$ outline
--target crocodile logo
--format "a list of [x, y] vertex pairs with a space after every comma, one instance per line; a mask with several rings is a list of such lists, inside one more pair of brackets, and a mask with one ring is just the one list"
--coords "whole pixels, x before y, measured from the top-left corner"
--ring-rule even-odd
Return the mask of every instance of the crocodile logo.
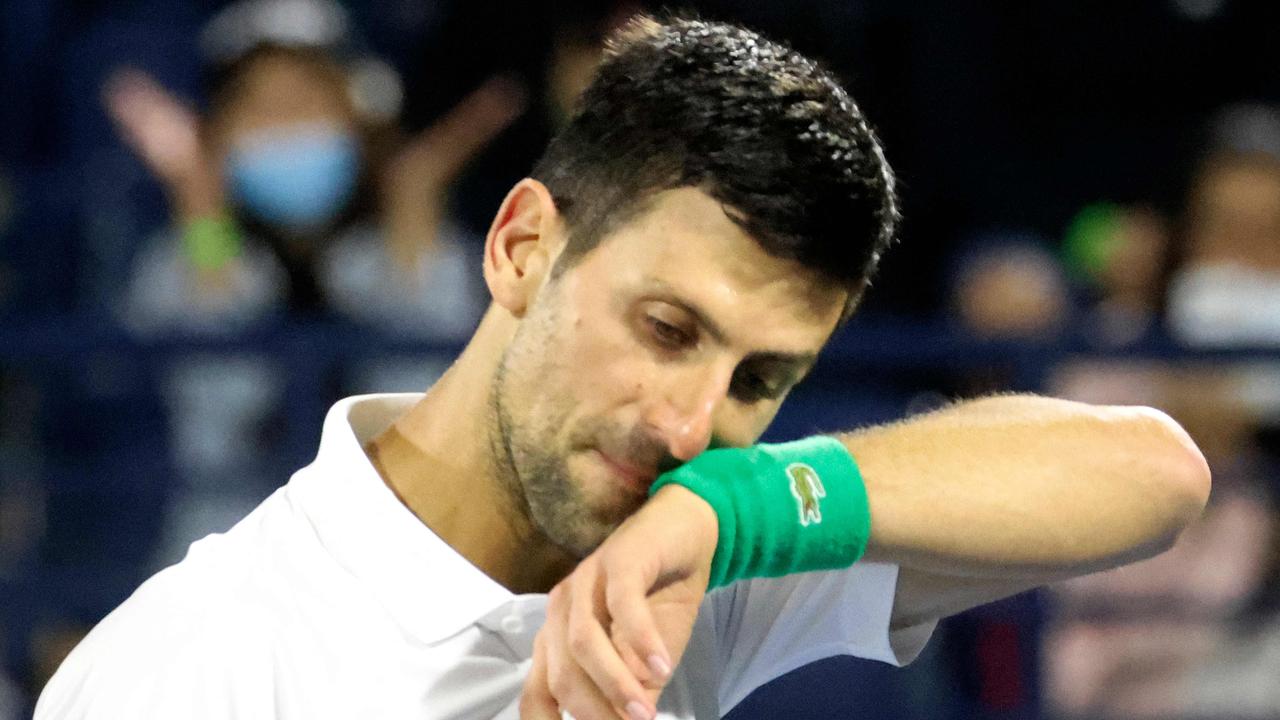
[[803, 527], [821, 522], [820, 498], [826, 497], [825, 489], [817, 472], [809, 465], [802, 463], [793, 463], [786, 468], [786, 472], [790, 480], [791, 493], [796, 499], [798, 506], [800, 523]]

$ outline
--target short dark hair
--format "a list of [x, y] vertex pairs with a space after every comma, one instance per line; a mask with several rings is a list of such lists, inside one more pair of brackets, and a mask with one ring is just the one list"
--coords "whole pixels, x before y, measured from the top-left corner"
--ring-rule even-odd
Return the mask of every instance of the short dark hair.
[[725, 205], [727, 213], [771, 255], [793, 259], [850, 289], [849, 311], [855, 306], [883, 253], [895, 236], [899, 219], [894, 176], [876, 136], [859, 108], [831, 74], [798, 52], [737, 25], [678, 17], [660, 21], [641, 15], [610, 37], [598, 73], [581, 97], [570, 122], [553, 139], [531, 174], [547, 186], [568, 226], [569, 238], [562, 261], [567, 267], [596, 246], [609, 231], [639, 212], [654, 192], [681, 187], [697, 186]]

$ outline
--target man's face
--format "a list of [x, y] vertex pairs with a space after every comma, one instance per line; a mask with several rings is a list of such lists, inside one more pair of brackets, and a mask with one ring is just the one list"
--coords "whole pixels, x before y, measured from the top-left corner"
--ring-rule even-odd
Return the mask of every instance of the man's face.
[[724, 213], [721, 205], [698, 189], [684, 188], [657, 194], [648, 210], [622, 227], [539, 290], [505, 352], [494, 385], [497, 450], [508, 454], [518, 487], [510, 488], [526, 500], [533, 523], [555, 544], [584, 557], [644, 501], [655, 475], [701, 453], [710, 444], [744, 447], [754, 442], [769, 424], [790, 388], [807, 372], [838, 321], [848, 293], [794, 262], [770, 257]]

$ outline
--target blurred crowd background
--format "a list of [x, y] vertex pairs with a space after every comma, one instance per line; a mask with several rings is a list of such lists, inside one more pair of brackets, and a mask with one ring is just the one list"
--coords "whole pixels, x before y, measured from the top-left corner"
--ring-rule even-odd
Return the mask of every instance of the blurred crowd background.
[[[425, 389], [457, 352], [486, 303], [479, 275], [481, 239], [506, 189], [526, 173], [592, 73], [605, 33], [646, 3], [575, 0], [239, 0], [0, 0], [0, 719], [26, 717], [42, 684], [79, 637], [153, 571], [179, 559], [192, 539], [226, 528], [311, 458], [327, 405], [347, 393]], [[1280, 7], [1264, 0], [1170, 0], [958, 3], [933, 0], [710, 0], [682, 5], [712, 18], [740, 21], [820, 58], [841, 76], [875, 124], [902, 179], [906, 226], [857, 318], [837, 339], [770, 431], [771, 439], [888, 420], [977, 394], [1014, 390], [1161, 407], [1183, 423], [1206, 451], [1216, 478], [1210, 508], [1173, 551], [1147, 562], [1022, 596], [945, 621], [924, 656], [905, 671], [849, 659], [826, 660], [781, 679], [746, 701], [730, 718], [1280, 718], [1280, 525], [1276, 505], [1280, 423]]]

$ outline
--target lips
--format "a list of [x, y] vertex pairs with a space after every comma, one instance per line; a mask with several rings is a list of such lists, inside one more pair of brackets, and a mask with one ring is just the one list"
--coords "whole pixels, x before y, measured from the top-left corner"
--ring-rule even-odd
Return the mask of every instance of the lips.
[[619, 459], [602, 451], [598, 450], [596, 452], [601, 459], [627, 487], [640, 493], [647, 493], [657, 474], [656, 467], [652, 465], [646, 467], [641, 465]]

